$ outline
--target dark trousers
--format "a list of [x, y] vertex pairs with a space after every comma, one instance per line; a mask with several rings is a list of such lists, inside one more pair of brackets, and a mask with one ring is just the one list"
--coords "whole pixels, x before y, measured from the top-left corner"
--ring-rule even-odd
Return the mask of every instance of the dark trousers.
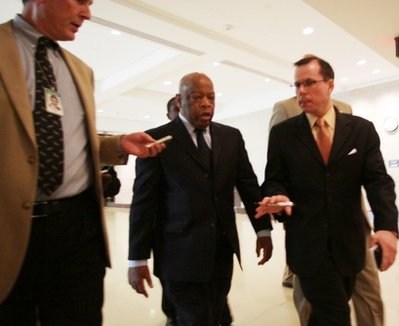
[[230, 289], [233, 267], [233, 252], [231, 246], [225, 238], [221, 237], [218, 241], [213, 273], [211, 279], [207, 282], [178, 282], [166, 280], [162, 280], [165, 295], [174, 308], [177, 316], [177, 325], [182, 326], [215, 326], [219, 325], [226, 301], [227, 295]]
[[312, 311], [309, 319], [308, 326], [350, 326], [350, 309], [348, 303], [352, 295], [356, 276], [344, 276], [339, 273], [331, 258], [326, 257], [321, 268], [316, 275], [309, 277], [299, 277], [302, 289], [305, 297], [310, 303], [312, 307]]
[[[162, 292], [162, 304], [161, 302], [162, 309], [164, 313], [172, 324], [170, 325], [177, 325], [177, 318], [174, 306], [173, 305], [168, 299], [164, 292]], [[222, 314], [220, 320], [220, 325], [222, 326], [226, 326], [230, 325], [234, 321], [233, 320], [228, 302], [226, 297], [226, 302], [223, 308]], [[162, 279], [161, 281], [162, 287], [164, 287], [162, 283]]]
[[105, 273], [105, 252], [100, 223], [99, 208], [94, 197], [86, 197], [69, 209], [49, 216], [33, 218], [31, 236], [27, 253], [22, 269], [15, 285], [7, 299], [0, 306], [0, 325], [24, 326], [37, 325], [45, 326], [80, 325], [101, 325], [102, 319], [101, 311], [103, 302], [103, 280]]
[[[177, 325], [177, 319], [175, 309], [173, 305], [168, 299], [163, 290], [162, 292], [162, 301], [161, 303], [162, 309], [164, 313], [167, 317], [173, 324], [173, 325]], [[164, 288], [164, 281], [160, 280], [161, 282], [162, 288]]]
[[220, 320], [220, 325], [223, 326], [228, 326], [232, 324], [233, 320], [233, 319], [228, 302], [227, 297], [225, 302]]

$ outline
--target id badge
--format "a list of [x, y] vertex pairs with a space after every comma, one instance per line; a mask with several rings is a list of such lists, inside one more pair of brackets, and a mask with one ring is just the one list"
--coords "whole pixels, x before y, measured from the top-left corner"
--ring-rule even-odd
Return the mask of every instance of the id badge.
[[64, 114], [63, 108], [60, 95], [61, 94], [56, 91], [48, 88], [44, 88], [45, 102], [46, 111], [53, 114], [60, 116], [63, 116]]

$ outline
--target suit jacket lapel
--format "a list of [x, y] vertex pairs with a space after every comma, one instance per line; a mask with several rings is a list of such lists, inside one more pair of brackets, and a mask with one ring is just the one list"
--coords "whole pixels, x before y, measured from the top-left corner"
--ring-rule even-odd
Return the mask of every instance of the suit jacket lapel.
[[206, 167], [203, 162], [199, 155], [197, 148], [193, 142], [193, 141], [182, 121], [178, 118], [177, 118], [171, 122], [171, 133], [173, 136], [174, 141], [178, 142], [183, 148], [192, 158], [194, 161], [206, 169]]
[[297, 136], [299, 140], [303, 142], [310, 152], [320, 163], [324, 165], [324, 163], [318, 148], [310, 127], [309, 124], [308, 120], [304, 112], [298, 117], [297, 124]]
[[[334, 136], [329, 161], [329, 165], [335, 160], [345, 144], [345, 143], [351, 132], [350, 123], [345, 114], [340, 114], [335, 107], [336, 115], [336, 122]], [[298, 137], [305, 145], [314, 156], [318, 159], [320, 163], [324, 165], [324, 163], [310, 128], [309, 123], [304, 113], [302, 113], [298, 119], [297, 125], [298, 129]]]
[[351, 132], [350, 119], [347, 119], [347, 115], [345, 114], [340, 114], [337, 109], [335, 109], [336, 113], [336, 122], [333, 142], [330, 156], [329, 163], [332, 163], [337, 157], [340, 152], [343, 148]]
[[12, 108], [15, 110], [21, 121], [27, 133], [33, 144], [36, 142], [35, 139], [34, 127], [32, 109], [32, 105], [28, 95], [26, 82], [22, 64], [20, 58], [20, 54], [12, 33], [12, 22], [0, 25], [0, 32], [2, 41], [2, 45], [0, 47], [0, 70], [2, 74], [2, 81], [13, 104]]
[[217, 167], [222, 149], [223, 146], [226, 146], [226, 143], [223, 144], [223, 129], [217, 124], [211, 123], [210, 128], [212, 143], [212, 153], [213, 169], [215, 170]]

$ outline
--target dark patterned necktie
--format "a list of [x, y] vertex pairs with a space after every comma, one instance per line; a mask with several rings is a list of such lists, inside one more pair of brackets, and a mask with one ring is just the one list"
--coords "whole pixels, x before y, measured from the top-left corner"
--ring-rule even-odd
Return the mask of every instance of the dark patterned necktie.
[[63, 134], [61, 120], [60, 116], [46, 111], [45, 88], [56, 91], [56, 82], [52, 66], [48, 59], [47, 52], [47, 48], [57, 49], [58, 45], [51, 40], [45, 37], [41, 37], [38, 41], [35, 56], [35, 64], [36, 84], [34, 116], [35, 130], [39, 153], [39, 173], [38, 186], [45, 194], [50, 195], [58, 186], [62, 184], [63, 178], [64, 153], [63, 144]]
[[203, 129], [197, 129], [196, 127], [195, 131], [197, 136], [197, 145], [200, 156], [203, 161], [208, 169], [209, 170], [211, 170], [212, 164], [212, 152], [211, 150], [206, 143], [205, 139], [203, 134], [205, 130]]
[[330, 131], [328, 126], [323, 118], [318, 118], [315, 123], [317, 127], [317, 144], [320, 152], [325, 163], [326, 165], [328, 162], [330, 153], [332, 145], [331, 142]]

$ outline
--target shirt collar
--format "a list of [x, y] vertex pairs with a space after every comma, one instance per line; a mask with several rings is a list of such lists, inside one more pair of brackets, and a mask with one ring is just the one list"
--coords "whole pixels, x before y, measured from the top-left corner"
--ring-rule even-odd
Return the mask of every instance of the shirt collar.
[[[333, 105], [331, 105], [330, 109], [322, 116], [327, 124], [330, 128], [335, 129], [335, 122], [336, 118], [335, 111]], [[306, 116], [310, 125], [311, 128], [313, 128], [318, 117], [310, 113], [306, 113]]]
[[42, 34], [37, 31], [34, 27], [24, 20], [20, 14], [17, 14], [13, 20], [14, 32], [30, 46], [31, 46], [35, 47], [37, 43], [39, 37], [43, 36]]
[[[183, 123], [190, 135], [191, 134], [195, 134], [195, 131], [193, 130], [197, 129], [195, 127], [191, 125], [191, 124], [179, 111], [179, 117]], [[209, 126], [205, 128], [204, 135], [207, 133], [209, 133], [210, 128]]]

